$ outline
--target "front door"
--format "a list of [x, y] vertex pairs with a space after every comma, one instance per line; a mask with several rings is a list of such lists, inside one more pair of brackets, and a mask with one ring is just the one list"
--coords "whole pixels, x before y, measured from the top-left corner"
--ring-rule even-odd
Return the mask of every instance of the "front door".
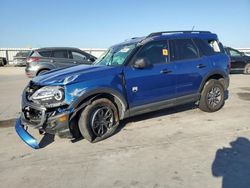
[[[149, 43], [142, 47], [139, 51], [131, 61], [130, 65], [124, 68], [124, 74], [126, 82], [127, 98], [131, 109], [132, 108], [138, 106], [166, 100], [174, 98], [175, 94], [175, 89], [176, 77], [175, 68], [173, 64], [169, 63], [168, 52], [168, 41], [155, 41]], [[149, 65], [144, 68], [134, 68], [133, 64], [139, 59], [143, 59]]]

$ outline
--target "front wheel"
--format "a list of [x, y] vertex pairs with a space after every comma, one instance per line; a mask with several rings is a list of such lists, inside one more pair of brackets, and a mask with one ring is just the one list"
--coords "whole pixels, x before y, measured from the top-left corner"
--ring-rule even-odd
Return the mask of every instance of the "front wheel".
[[83, 110], [81, 114], [78, 122], [79, 128], [81, 133], [84, 138], [91, 142], [96, 142], [104, 139], [112, 135], [115, 131], [118, 126], [119, 122], [118, 112], [117, 109], [113, 103], [109, 100], [105, 98], [101, 98], [94, 101]]
[[244, 69], [244, 74], [250, 74], [250, 63], [246, 65]]
[[208, 81], [207, 82], [202, 91], [199, 103], [199, 107], [202, 111], [209, 112], [213, 112], [217, 111], [223, 107], [224, 103], [224, 89], [222, 83], [218, 80], [212, 79]]

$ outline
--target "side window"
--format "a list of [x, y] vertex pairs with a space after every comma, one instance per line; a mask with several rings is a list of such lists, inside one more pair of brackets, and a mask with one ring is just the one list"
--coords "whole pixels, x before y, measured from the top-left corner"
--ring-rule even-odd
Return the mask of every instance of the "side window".
[[167, 63], [168, 61], [168, 46], [167, 41], [157, 41], [149, 43], [142, 47], [142, 49], [140, 50], [136, 56], [136, 59], [143, 58], [145, 58], [150, 64], [154, 64]]
[[196, 47], [191, 39], [176, 39], [174, 40], [170, 40], [170, 45], [171, 55], [170, 57], [171, 61], [186, 60], [190, 59], [194, 59], [199, 58], [199, 53]]
[[238, 51], [231, 49], [229, 49], [230, 56], [235, 57], [240, 57], [241, 55]]
[[68, 58], [68, 54], [67, 50], [56, 50], [52, 52], [52, 57], [57, 58]]
[[51, 55], [51, 51], [42, 51], [38, 53], [43, 57], [50, 57]]
[[193, 40], [198, 48], [200, 53], [201, 54], [207, 56], [214, 55], [214, 51], [210, 45], [207, 43], [209, 42], [202, 39], [193, 39]]
[[51, 55], [51, 51], [33, 51], [30, 56], [33, 57], [50, 57]]
[[87, 59], [88, 58], [84, 55], [78, 52], [72, 51], [72, 58], [75, 60], [83, 61]]

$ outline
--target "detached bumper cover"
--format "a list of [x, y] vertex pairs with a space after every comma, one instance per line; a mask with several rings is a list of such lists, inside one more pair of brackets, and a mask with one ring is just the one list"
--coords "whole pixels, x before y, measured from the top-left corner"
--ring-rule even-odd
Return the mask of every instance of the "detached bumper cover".
[[38, 141], [25, 130], [23, 124], [22, 126], [21, 121], [19, 118], [16, 122], [15, 128], [17, 133], [19, 136], [26, 144], [34, 149], [38, 149], [40, 148], [39, 145]]

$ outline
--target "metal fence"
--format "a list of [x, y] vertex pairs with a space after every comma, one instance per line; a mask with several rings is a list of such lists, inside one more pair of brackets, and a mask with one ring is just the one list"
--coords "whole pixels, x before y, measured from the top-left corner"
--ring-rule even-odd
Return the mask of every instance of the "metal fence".
[[[2, 57], [6, 58], [7, 63], [9, 64], [13, 64], [13, 60], [15, 56], [18, 52], [23, 52], [33, 50], [35, 50], [35, 48], [0, 48], [0, 57]], [[79, 48], [82, 50], [95, 56], [95, 57], [99, 57], [103, 52], [105, 52], [106, 49], [102, 48], [104, 49], [96, 48]]]
[[[13, 59], [16, 54], [21, 51], [27, 51], [34, 50], [34, 48], [0, 48], [0, 57], [2, 57], [6, 58], [8, 64], [13, 64]], [[98, 57], [107, 49], [101, 48], [80, 48], [80, 49], [89, 53], [97, 57]], [[250, 48], [235, 48], [242, 52], [247, 53], [245, 54], [250, 55]]]

